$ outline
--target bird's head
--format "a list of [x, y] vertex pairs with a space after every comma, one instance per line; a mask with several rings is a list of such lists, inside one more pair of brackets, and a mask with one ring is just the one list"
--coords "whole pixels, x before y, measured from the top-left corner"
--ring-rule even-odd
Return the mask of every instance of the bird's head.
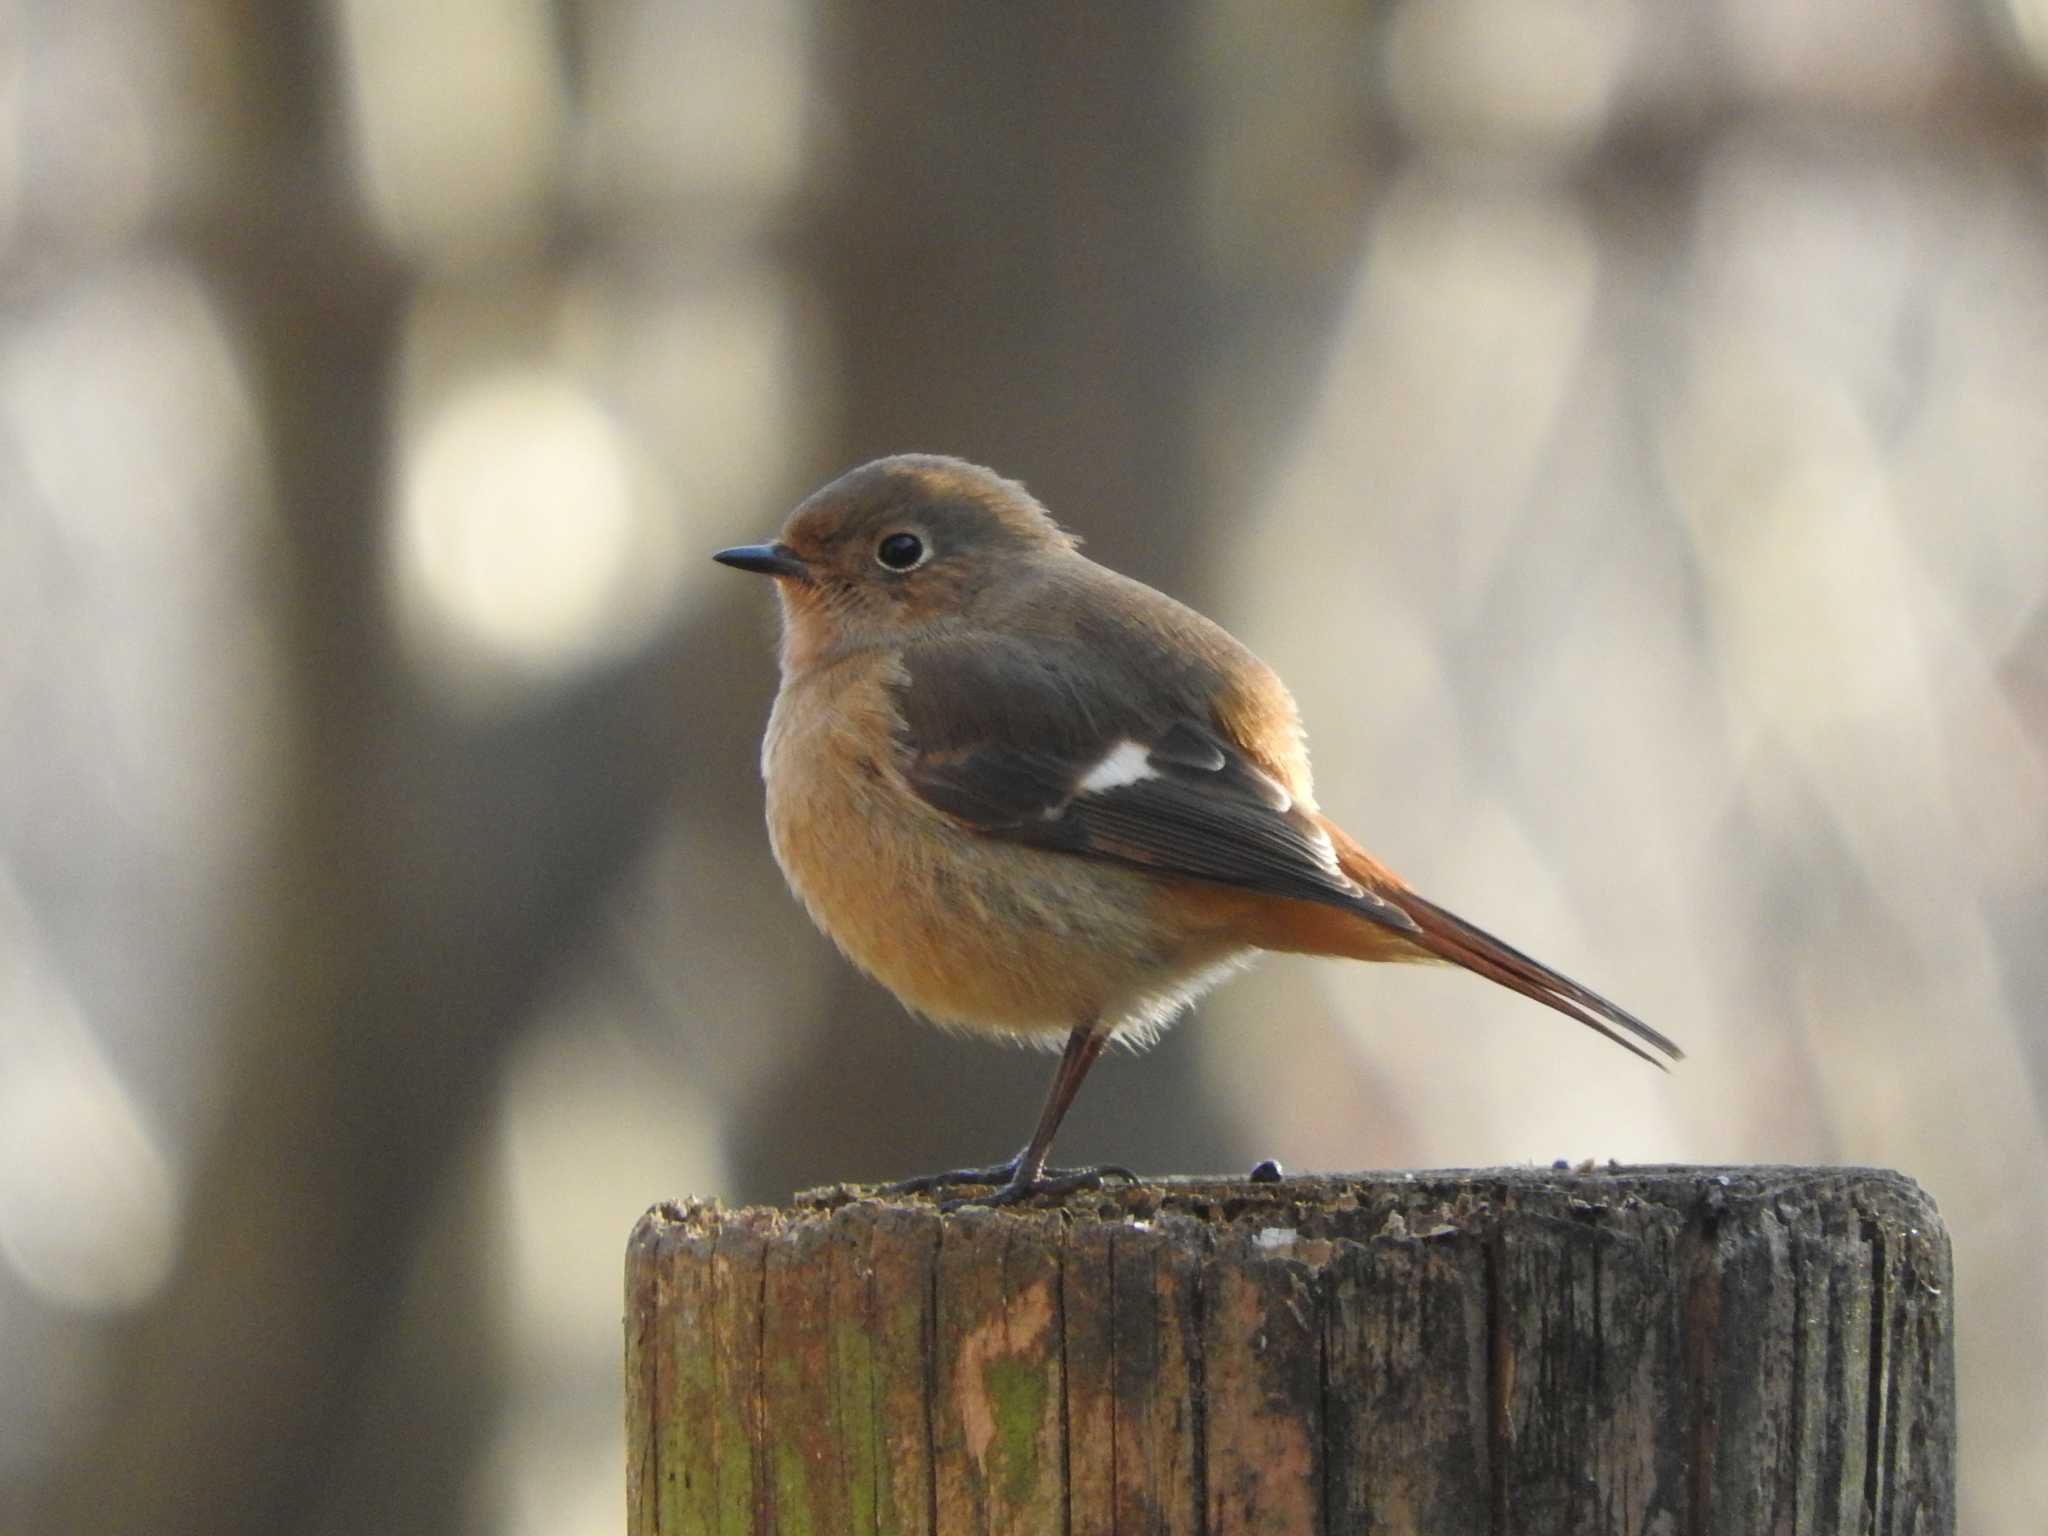
[[786, 668], [841, 650], [906, 640], [971, 618], [985, 600], [1038, 561], [1071, 553], [1076, 543], [1022, 486], [962, 460], [930, 455], [899, 455], [865, 464], [816, 491], [797, 507], [774, 542], [722, 550], [713, 557], [723, 564], [775, 577], [783, 612]]

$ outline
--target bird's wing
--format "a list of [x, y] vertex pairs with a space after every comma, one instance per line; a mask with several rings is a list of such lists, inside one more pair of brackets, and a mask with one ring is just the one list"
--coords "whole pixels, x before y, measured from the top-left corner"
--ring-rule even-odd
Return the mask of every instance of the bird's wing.
[[1183, 675], [1162, 689], [1097, 656], [1086, 663], [1047, 648], [958, 641], [910, 648], [896, 689], [903, 774], [914, 792], [957, 824], [985, 836], [1173, 876], [1342, 907], [1402, 932], [1419, 931], [1407, 913], [1346, 875], [1325, 830], [1219, 721], [1199, 678]]

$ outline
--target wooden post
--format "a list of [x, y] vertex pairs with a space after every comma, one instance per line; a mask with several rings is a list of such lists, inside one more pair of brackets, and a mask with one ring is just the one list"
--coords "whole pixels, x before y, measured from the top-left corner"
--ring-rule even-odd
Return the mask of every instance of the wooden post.
[[788, 1210], [658, 1206], [633, 1232], [626, 1269], [630, 1532], [637, 1536], [713, 1533], [1152, 1533], [1485, 1536], [1519, 1532], [1944, 1536], [1954, 1530], [1955, 1427], [1949, 1241], [1930, 1199], [1902, 1175], [1862, 1168], [1620, 1168], [1576, 1173], [1530, 1169], [1302, 1178], [1266, 1183], [1182, 1179], [1071, 1198], [1047, 1210], [938, 1212], [923, 1200], [873, 1200], [850, 1188], [811, 1193]]

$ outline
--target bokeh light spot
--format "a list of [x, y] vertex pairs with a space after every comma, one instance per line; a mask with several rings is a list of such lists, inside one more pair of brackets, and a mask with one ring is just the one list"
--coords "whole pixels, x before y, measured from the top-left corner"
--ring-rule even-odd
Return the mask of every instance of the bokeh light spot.
[[93, 1314], [134, 1308], [149, 1300], [168, 1277], [176, 1256], [184, 1203], [167, 1161], [145, 1124], [134, 1100], [106, 1061], [78, 1008], [37, 952], [38, 947], [17, 922], [11, 934], [0, 929], [0, 1255], [28, 1289], [50, 1305]]
[[505, 371], [458, 389], [427, 416], [406, 451], [393, 545], [392, 576], [403, 626], [425, 671], [469, 696], [500, 694], [508, 677], [543, 681], [631, 647], [658, 621], [673, 595], [678, 561], [674, 533], [650, 505], [630, 442], [609, 414], [570, 381], [540, 369]]

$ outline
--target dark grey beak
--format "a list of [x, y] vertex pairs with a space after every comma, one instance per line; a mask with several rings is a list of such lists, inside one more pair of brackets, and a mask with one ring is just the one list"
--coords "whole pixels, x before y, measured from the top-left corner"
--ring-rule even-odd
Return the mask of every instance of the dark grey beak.
[[808, 570], [802, 559], [786, 546], [778, 543], [739, 546], [718, 551], [712, 557], [715, 561], [741, 570], [783, 578], [802, 580], [808, 579]]

